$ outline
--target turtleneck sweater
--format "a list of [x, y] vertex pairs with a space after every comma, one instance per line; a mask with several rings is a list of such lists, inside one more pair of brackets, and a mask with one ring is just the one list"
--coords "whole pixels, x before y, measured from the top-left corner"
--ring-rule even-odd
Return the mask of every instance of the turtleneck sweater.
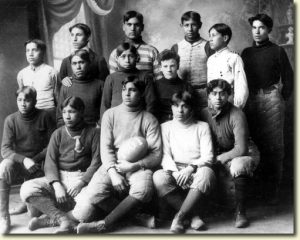
[[109, 75], [108, 76], [105, 81], [102, 98], [101, 103], [100, 117], [101, 119], [105, 111], [110, 108], [120, 105], [122, 102], [122, 81], [124, 81], [126, 77], [131, 76], [137, 76], [139, 80], [145, 82], [146, 86], [145, 91], [145, 110], [152, 113], [154, 112], [155, 102], [156, 98], [154, 93], [153, 78], [153, 74], [148, 71], [141, 71], [136, 68], [127, 70], [121, 69]]
[[[100, 153], [99, 149], [100, 145], [99, 142], [100, 136], [99, 129], [86, 125], [83, 120], [73, 128], [68, 128], [65, 126], [63, 126], [54, 131], [52, 135], [49, 143], [46, 157], [45, 162], [44, 170], [46, 178], [50, 182], [56, 181], [60, 181], [59, 170], [70, 171], [80, 171], [85, 172], [82, 180], [88, 183], [95, 172], [101, 164]], [[75, 145], [76, 141], [73, 137], [80, 134], [80, 141], [83, 150], [80, 152], [75, 151]]]
[[141, 107], [131, 108], [123, 104], [116, 107], [108, 109], [103, 116], [101, 126], [101, 139], [100, 143], [101, 147], [101, 156], [104, 169], [107, 170], [112, 167], [117, 163], [117, 152], [123, 142], [129, 138], [137, 136], [144, 137], [148, 144], [148, 154], [144, 158], [139, 161], [142, 165], [144, 167], [148, 169], [154, 168], [160, 164], [162, 151], [160, 129], [158, 122], [154, 116], [150, 112], [143, 111]]
[[55, 123], [52, 118], [47, 111], [35, 109], [27, 114], [23, 114], [18, 111], [6, 117], [4, 124], [3, 138], [2, 139], [1, 154], [3, 159], [10, 159], [19, 163], [23, 163], [24, 158], [31, 158], [37, 163], [44, 161], [46, 154], [47, 147], [50, 137], [52, 133], [55, 129]]
[[57, 109], [57, 125], [60, 126], [64, 125], [62, 116], [61, 105], [67, 97], [71, 96], [75, 96], [81, 98], [85, 104], [84, 119], [87, 124], [95, 126], [95, 125], [99, 119], [100, 113], [100, 108], [101, 100], [102, 96], [103, 82], [96, 79], [89, 78], [83, 79], [77, 79], [74, 75], [71, 87], [62, 86], [60, 92], [59, 103]]
[[259, 45], [253, 44], [253, 46], [245, 49], [244, 50], [241, 55], [244, 63], [244, 67], [247, 78], [249, 90], [250, 93], [254, 93], [260, 89], [266, 89], [275, 84], [278, 84], [280, 79], [281, 79], [283, 85], [282, 92], [284, 99], [288, 99], [293, 89], [293, 71], [287, 55], [284, 49], [268, 40], [267, 40]]

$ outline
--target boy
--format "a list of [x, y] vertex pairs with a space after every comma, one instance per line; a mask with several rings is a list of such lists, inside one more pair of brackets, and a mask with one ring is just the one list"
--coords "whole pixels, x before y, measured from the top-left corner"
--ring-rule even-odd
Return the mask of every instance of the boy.
[[153, 113], [154, 111], [154, 104], [156, 98], [154, 94], [153, 79], [153, 75], [148, 71], [141, 71], [136, 68], [136, 65], [139, 60], [139, 56], [136, 47], [129, 43], [125, 42], [116, 47], [116, 52], [118, 67], [117, 71], [111, 74], [106, 78], [101, 103], [100, 118], [101, 120], [105, 111], [110, 108], [118, 105], [122, 103], [122, 83], [125, 78], [129, 76], [138, 76], [139, 80], [145, 82], [146, 86], [145, 93], [145, 108], [148, 112]]
[[172, 120], [171, 100], [174, 93], [178, 92], [179, 90], [183, 90], [188, 88], [188, 84], [186, 82], [179, 78], [177, 72], [179, 68], [180, 59], [179, 55], [175, 52], [171, 50], [166, 49], [159, 54], [160, 69], [163, 75], [163, 78], [155, 82], [155, 90], [157, 98], [157, 101], [155, 114], [160, 123], [166, 122], [167, 121]]
[[245, 64], [245, 70], [248, 81], [250, 94], [245, 111], [247, 115], [251, 133], [254, 140], [257, 143], [262, 155], [262, 174], [263, 182], [266, 183], [264, 192], [271, 202], [277, 204], [283, 168], [284, 148], [284, 132], [283, 134], [284, 123], [285, 101], [287, 101], [291, 95], [293, 90], [293, 71], [287, 55], [284, 49], [269, 41], [269, 35], [272, 30], [273, 25], [273, 21], [267, 14], [258, 14], [248, 19], [252, 29], [252, 34], [254, 42], [253, 46], [245, 49], [242, 53], [242, 58]]
[[246, 76], [244, 71], [243, 62], [239, 55], [229, 50], [227, 46], [230, 41], [232, 36], [232, 32], [229, 26], [223, 23], [217, 23], [212, 26], [209, 30], [209, 42], [211, 49], [215, 50], [216, 52], [208, 58], [207, 65], [207, 80], [208, 82], [215, 79], [221, 78], [227, 81], [232, 86], [232, 90], [233, 95], [230, 100], [236, 107], [243, 108], [245, 105], [249, 94], [248, 90], [248, 86]]
[[8, 116], [5, 120], [4, 127], [1, 150], [1, 154], [3, 159], [0, 165], [0, 234], [5, 234], [9, 232], [10, 226], [10, 217], [8, 212], [9, 202], [9, 192], [11, 184], [19, 177], [21, 176], [27, 179], [38, 177], [43, 175], [41, 168], [45, 159], [47, 146], [51, 135], [55, 128], [55, 123], [47, 111], [35, 109], [37, 93], [33, 87], [23, 87], [16, 92], [18, 111]]
[[200, 36], [199, 31], [202, 25], [200, 14], [196, 12], [192, 11], [188, 11], [183, 14], [181, 18], [181, 26], [184, 32], [184, 39], [178, 43], [172, 46], [172, 50], [173, 50], [179, 54], [180, 58], [179, 77], [184, 80], [191, 84], [196, 91], [196, 100], [198, 103], [197, 113], [202, 108], [207, 106], [207, 97], [205, 88], [207, 83], [207, 59], [213, 52], [210, 48], [208, 42]]
[[[104, 81], [109, 72], [106, 61], [103, 56], [99, 56], [91, 49], [88, 46], [89, 39], [91, 35], [91, 31], [89, 27], [85, 24], [81, 23], [77, 23], [69, 28], [69, 30], [73, 47], [73, 52], [74, 52], [80, 49], [84, 49], [89, 52], [89, 57], [91, 60], [90, 72], [91, 78], [95, 78]], [[63, 59], [61, 64], [60, 71], [60, 78], [63, 84], [68, 87], [72, 85], [72, 77], [73, 73], [71, 65], [71, 58], [72, 54], [67, 57]]]
[[231, 94], [231, 85], [226, 80], [220, 79], [216, 79], [209, 82], [207, 86], [208, 100], [208, 108], [202, 110], [202, 119], [208, 123], [211, 129], [214, 142], [214, 146], [217, 163], [222, 166], [225, 170], [229, 172], [234, 181], [235, 189], [236, 215], [235, 227], [240, 228], [247, 227], [249, 223], [246, 214], [246, 202], [249, 177], [252, 177], [260, 159], [258, 150], [252, 141], [248, 143], [249, 133], [246, 118], [242, 110], [232, 105], [228, 100], [228, 99]]
[[[149, 71], [154, 74], [155, 79], [159, 79], [161, 77], [160, 75], [158, 61], [158, 52], [156, 48], [144, 42], [141, 35], [144, 28], [143, 20], [143, 16], [141, 13], [134, 11], [127, 11], [123, 17], [123, 29], [125, 36], [125, 40], [123, 41], [133, 44], [137, 49], [138, 55], [139, 53], [140, 58], [136, 65], [137, 69], [141, 70], [145, 70]], [[114, 49], [109, 57], [109, 61], [110, 73], [117, 71], [118, 67], [117, 60], [116, 49]]]
[[[145, 87], [144, 82], [138, 80], [138, 78], [129, 76], [123, 81], [122, 96], [123, 101], [121, 105], [110, 109], [105, 112], [102, 119], [101, 130], [101, 155], [103, 160], [103, 164], [94, 175], [87, 188], [86, 202], [90, 204], [90, 212], [97, 206], [101, 208], [106, 201], [112, 201], [111, 198], [117, 194], [122, 196], [126, 196], [117, 206], [112, 209], [103, 209], [110, 213], [102, 220], [96, 222], [86, 223], [80, 223], [77, 229], [77, 233], [95, 233], [108, 231], [123, 217], [134, 212], [143, 203], [150, 201], [153, 193], [152, 170], [159, 166], [161, 159], [161, 150], [162, 152], [159, 124], [153, 115], [143, 110], [141, 105]], [[144, 137], [148, 144], [148, 150], [146, 156], [133, 163], [128, 162], [117, 158], [117, 151], [124, 141], [136, 136]]]
[[[77, 211], [72, 211], [71, 218], [60, 208], [67, 207], [63, 210], [71, 210], [74, 205], [74, 201], [84, 205], [83, 197], [84, 193], [84, 187], [88, 184], [94, 173], [101, 164], [99, 148], [99, 130], [92, 126], [88, 126], [84, 120], [84, 111], [85, 107], [83, 101], [77, 97], [67, 97], [61, 106], [65, 125], [59, 128], [52, 134], [47, 151], [44, 169], [45, 173], [45, 177], [31, 180], [24, 183], [21, 187], [20, 194], [23, 201], [27, 203], [33, 217], [28, 226], [31, 231], [41, 227], [60, 226], [56, 233], [73, 232], [75, 225], [72, 214], [79, 220], [86, 214], [78, 208]], [[38, 217], [42, 213], [47, 216]]]

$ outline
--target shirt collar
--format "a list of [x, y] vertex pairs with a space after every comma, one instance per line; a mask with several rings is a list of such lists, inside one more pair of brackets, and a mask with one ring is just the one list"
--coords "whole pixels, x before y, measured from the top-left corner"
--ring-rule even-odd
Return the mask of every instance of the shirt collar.
[[30, 69], [35, 72], [39, 70], [44, 64], [45, 63], [42, 63], [38, 66], [29, 65]]

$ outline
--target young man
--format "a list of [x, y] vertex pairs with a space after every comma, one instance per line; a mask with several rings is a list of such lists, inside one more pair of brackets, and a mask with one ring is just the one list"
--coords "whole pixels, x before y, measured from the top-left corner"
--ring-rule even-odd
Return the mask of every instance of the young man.
[[[103, 115], [101, 127], [101, 156], [103, 160], [103, 164], [94, 175], [87, 188], [86, 199], [86, 203], [90, 203], [90, 209], [85, 212], [91, 212], [96, 206], [102, 208], [107, 201], [112, 202], [113, 196], [120, 195], [125, 197], [117, 206], [112, 209], [105, 209], [109, 214], [102, 220], [96, 222], [86, 223], [80, 223], [77, 229], [77, 233], [96, 233], [108, 231], [111, 228], [123, 217], [129, 214], [133, 214], [141, 204], [150, 201], [153, 193], [152, 170], [159, 166], [161, 159], [161, 154], [162, 150], [159, 124], [153, 115], [143, 110], [141, 104], [145, 88], [144, 82], [140, 81], [134, 76], [128, 76], [123, 83], [122, 95], [123, 103], [116, 107], [107, 110]], [[148, 145], [148, 149], [145, 156], [137, 161], [132, 163], [119, 158], [117, 152], [121, 145], [127, 140], [138, 135], [146, 139]]]
[[[141, 13], [134, 11], [127, 11], [123, 17], [123, 29], [125, 36], [125, 42], [128, 42], [134, 45], [137, 49], [138, 53], [140, 57], [136, 65], [137, 69], [142, 70], [146, 70], [152, 72], [154, 75], [155, 79], [159, 79], [161, 77], [160, 74], [158, 62], [158, 52], [156, 48], [144, 42], [141, 35], [144, 28], [143, 20], [143, 16]], [[117, 59], [116, 49], [114, 49], [109, 57], [109, 61], [110, 73], [116, 72], [118, 68]]]
[[[109, 69], [108, 71], [106, 60], [101, 56], [99, 56], [94, 52], [88, 46], [89, 39], [91, 35], [91, 31], [89, 27], [85, 24], [81, 23], [77, 23], [69, 28], [73, 48], [73, 52], [74, 52], [80, 49], [84, 49], [88, 51], [91, 62], [90, 71], [91, 78], [99, 79], [100, 80], [105, 81], [106, 76], [109, 74]], [[72, 77], [73, 73], [71, 65], [71, 58], [72, 54], [67, 57], [63, 59], [60, 69], [60, 77], [64, 86], [72, 86]]]
[[212, 26], [209, 30], [209, 42], [211, 49], [215, 50], [216, 52], [208, 58], [207, 65], [207, 80], [208, 82], [215, 79], [221, 78], [227, 81], [232, 87], [232, 95], [229, 100], [237, 107], [242, 108], [245, 106], [249, 94], [247, 81], [246, 76], [244, 71], [243, 62], [240, 56], [230, 50], [227, 46], [231, 40], [232, 34], [231, 28], [227, 25], [223, 23], [217, 23]]
[[[154, 184], [159, 197], [172, 206], [177, 212], [173, 220], [170, 230], [175, 233], [183, 233], [186, 227], [184, 221], [191, 218], [191, 227], [196, 230], [205, 230], [205, 224], [199, 215], [199, 209], [206, 207], [199, 203], [211, 190], [216, 181], [214, 172], [211, 168], [214, 162], [213, 149], [213, 145], [209, 127], [207, 123], [195, 120], [194, 115], [195, 108], [193, 96], [190, 92], [181, 90], [174, 94], [172, 98], [172, 106], [173, 120], [166, 122], [161, 125], [162, 132], [163, 148], [162, 169], [155, 172], [153, 176]], [[187, 196], [183, 190], [188, 190]]]
[[184, 39], [177, 44], [173, 45], [172, 49], [179, 54], [180, 58], [179, 77], [184, 80], [191, 84], [196, 91], [196, 99], [198, 107], [197, 113], [202, 108], [207, 106], [207, 99], [206, 92], [205, 88], [207, 83], [207, 59], [213, 52], [210, 48], [208, 42], [200, 36], [199, 31], [202, 25], [200, 14], [196, 12], [192, 11], [188, 11], [183, 14], [181, 18], [181, 26], [183, 30], [184, 34]]
[[85, 105], [85, 113], [84, 118], [86, 123], [90, 125], [96, 126], [97, 122], [99, 121], [101, 100], [102, 96], [103, 82], [96, 79], [91, 76], [89, 70], [92, 63], [91, 62], [88, 51], [81, 49], [73, 53], [70, 58], [73, 73], [72, 78], [72, 85], [69, 87], [64, 86], [64, 84], [60, 90], [59, 102], [57, 110], [57, 124], [60, 128], [64, 123], [60, 105], [62, 104], [67, 97], [74, 96], [78, 97], [82, 99]]
[[172, 111], [171, 109], [172, 101], [171, 101], [173, 94], [181, 90], [186, 90], [189, 86], [186, 81], [184, 81], [178, 77], [177, 71], [179, 68], [180, 58], [178, 54], [172, 50], [167, 50], [162, 51], [159, 55], [160, 68], [163, 75], [163, 78], [155, 82], [155, 91], [157, 98], [155, 114], [160, 123], [166, 122], [167, 121], [172, 120]]
[[[70, 213], [71, 219], [63, 210], [71, 210], [74, 206], [75, 202], [79, 202], [84, 206], [84, 200], [82, 197], [85, 195], [84, 188], [89, 182], [95, 172], [101, 164], [99, 145], [99, 129], [87, 125], [84, 120], [84, 111], [85, 107], [83, 101], [77, 97], [68, 97], [61, 106], [65, 125], [59, 128], [52, 134], [47, 151], [44, 169], [45, 173], [45, 177], [35, 179], [25, 182], [21, 187], [20, 194], [23, 201], [27, 203], [33, 217], [28, 226], [31, 231], [43, 227], [60, 226], [56, 233], [73, 232], [76, 224], [71, 218], [80, 219], [85, 217], [85, 213], [80, 207]], [[41, 213], [46, 214], [40, 217]]]
[[11, 184], [20, 176], [27, 180], [33, 178], [43, 175], [41, 168], [45, 159], [47, 146], [51, 135], [55, 128], [55, 123], [47, 111], [35, 109], [37, 93], [33, 87], [23, 87], [16, 92], [17, 100], [17, 104], [19, 111], [8, 116], [5, 120], [4, 127], [1, 150], [1, 154], [3, 159], [0, 165], [0, 234], [4, 234], [9, 233], [10, 225], [10, 217], [8, 212], [9, 202], [9, 192]]
[[209, 82], [207, 86], [208, 102], [208, 108], [202, 110], [201, 118], [208, 123], [211, 129], [214, 142], [214, 146], [217, 163], [221, 165], [225, 170], [229, 172], [233, 179], [235, 187], [236, 215], [235, 227], [239, 228], [246, 227], [249, 223], [246, 214], [246, 208], [245, 204], [249, 178], [253, 176], [253, 173], [259, 162], [259, 153], [253, 142], [248, 143], [249, 132], [248, 131], [247, 121], [243, 111], [233, 105], [227, 100], [231, 94], [231, 85], [226, 80], [220, 79], [216, 79]]
[[249, 22], [252, 27], [252, 34], [254, 42], [252, 47], [247, 48], [242, 52], [242, 56], [245, 66], [245, 70], [248, 82], [250, 95], [248, 101], [245, 111], [247, 115], [251, 134], [255, 142], [257, 143], [262, 155], [262, 177], [266, 187], [263, 191], [272, 203], [277, 203], [282, 175], [283, 168], [284, 148], [284, 136], [283, 132], [284, 124], [285, 101], [289, 99], [293, 90], [293, 71], [287, 55], [284, 49], [269, 41], [269, 35], [272, 30], [273, 22], [271, 18], [265, 14], [257, 14], [256, 16], [249, 18]]
[[153, 113], [154, 111], [155, 100], [156, 98], [154, 93], [153, 78], [153, 74], [148, 71], [142, 71], [137, 69], [136, 65], [139, 60], [139, 56], [136, 47], [128, 42], [124, 42], [117, 47], [116, 50], [117, 59], [118, 67], [117, 71], [111, 74], [106, 78], [104, 86], [102, 99], [101, 103], [100, 118], [101, 120], [105, 111], [110, 108], [118, 105], [122, 103], [122, 83], [125, 78], [129, 76], [137, 76], [140, 80], [145, 82], [146, 86], [145, 93], [145, 108], [148, 112]]

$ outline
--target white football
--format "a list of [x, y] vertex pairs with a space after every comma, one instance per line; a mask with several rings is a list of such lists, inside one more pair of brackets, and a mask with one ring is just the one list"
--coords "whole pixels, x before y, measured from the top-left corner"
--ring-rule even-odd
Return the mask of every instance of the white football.
[[122, 143], [117, 153], [117, 156], [118, 160], [124, 160], [130, 162], [135, 162], [143, 158], [147, 153], [148, 149], [148, 145], [146, 139], [142, 137], [136, 136], [138, 137], [134, 137], [130, 138]]

